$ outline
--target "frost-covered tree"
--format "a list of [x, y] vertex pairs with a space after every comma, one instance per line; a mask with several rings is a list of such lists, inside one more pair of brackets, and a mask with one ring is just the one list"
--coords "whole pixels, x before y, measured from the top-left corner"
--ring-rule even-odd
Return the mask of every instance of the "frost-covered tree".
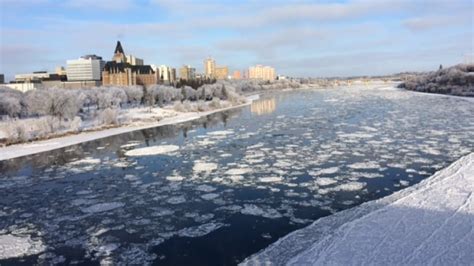
[[0, 116], [6, 115], [7, 116], [13, 117], [17, 117], [21, 115], [23, 104], [23, 95], [21, 92], [5, 87], [1, 86], [3, 87], [0, 87]]

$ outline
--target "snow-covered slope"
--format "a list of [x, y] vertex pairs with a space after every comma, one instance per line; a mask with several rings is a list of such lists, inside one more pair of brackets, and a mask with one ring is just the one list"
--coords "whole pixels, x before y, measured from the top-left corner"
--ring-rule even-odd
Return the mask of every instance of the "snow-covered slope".
[[363, 204], [357, 207], [320, 219], [307, 227], [289, 234], [266, 249], [250, 257], [241, 264], [246, 265], [367, 265], [391, 265], [395, 264], [410, 265], [416, 264], [467, 265], [474, 263], [474, 152], [461, 158], [451, 165], [418, 184], [384, 198]]

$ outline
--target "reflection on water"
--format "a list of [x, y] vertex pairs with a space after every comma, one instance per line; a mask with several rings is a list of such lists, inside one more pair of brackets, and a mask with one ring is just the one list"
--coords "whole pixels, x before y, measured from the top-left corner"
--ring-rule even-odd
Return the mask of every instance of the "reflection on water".
[[275, 98], [269, 98], [271, 99], [266, 99], [255, 101], [252, 103], [250, 109], [253, 114], [260, 115], [269, 114], [274, 112], [276, 108], [276, 102]]

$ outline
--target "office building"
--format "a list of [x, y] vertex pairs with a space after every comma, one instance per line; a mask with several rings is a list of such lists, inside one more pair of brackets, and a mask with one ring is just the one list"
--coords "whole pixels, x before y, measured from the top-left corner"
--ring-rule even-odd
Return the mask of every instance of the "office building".
[[267, 66], [257, 65], [249, 68], [248, 78], [250, 79], [269, 80], [275, 80], [276, 76], [275, 69], [271, 67]]
[[104, 67], [105, 63], [100, 56], [94, 55], [85, 55], [78, 59], [72, 60], [67, 60], [67, 69], [66, 67], [67, 79], [69, 81], [82, 81], [97, 80], [101, 80], [101, 74]]
[[210, 57], [204, 61], [204, 73], [207, 78], [215, 78], [215, 72], [216, 64], [215, 60]]
[[196, 78], [196, 69], [191, 67], [190, 65], [184, 65], [180, 68], [179, 73], [180, 75], [180, 79], [187, 80], [191, 80]]
[[215, 67], [215, 69], [214, 78], [218, 80], [223, 80], [228, 78], [228, 68], [227, 66], [223, 66], [221, 67]]
[[238, 80], [243, 78], [242, 77], [242, 76], [240, 71], [237, 70], [233, 72], [233, 74], [232, 79]]

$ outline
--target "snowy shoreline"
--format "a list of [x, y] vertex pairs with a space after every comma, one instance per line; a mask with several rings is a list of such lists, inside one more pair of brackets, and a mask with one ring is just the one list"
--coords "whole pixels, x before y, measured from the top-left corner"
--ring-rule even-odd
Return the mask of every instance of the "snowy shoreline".
[[157, 127], [160, 126], [176, 124], [195, 120], [215, 113], [238, 108], [250, 105], [253, 101], [258, 99], [260, 95], [251, 95], [246, 97], [247, 101], [246, 103], [234, 106], [203, 112], [195, 112], [181, 113], [176, 116], [165, 118], [157, 122], [155, 122], [139, 125], [124, 126], [95, 131], [81, 133], [73, 135], [49, 139], [48, 140], [36, 141], [30, 143], [16, 144], [0, 148], [0, 161], [11, 159], [34, 154], [61, 148], [86, 142], [134, 131]]
[[474, 260], [474, 243], [468, 239], [473, 238], [474, 214], [474, 153], [470, 153], [416, 185], [412, 186], [386, 197], [365, 203], [361, 205], [320, 219], [308, 226], [287, 235], [263, 250], [247, 258], [241, 265], [321, 265], [374, 264], [378, 265], [391, 264], [444, 264], [448, 262], [456, 264], [468, 264]]

